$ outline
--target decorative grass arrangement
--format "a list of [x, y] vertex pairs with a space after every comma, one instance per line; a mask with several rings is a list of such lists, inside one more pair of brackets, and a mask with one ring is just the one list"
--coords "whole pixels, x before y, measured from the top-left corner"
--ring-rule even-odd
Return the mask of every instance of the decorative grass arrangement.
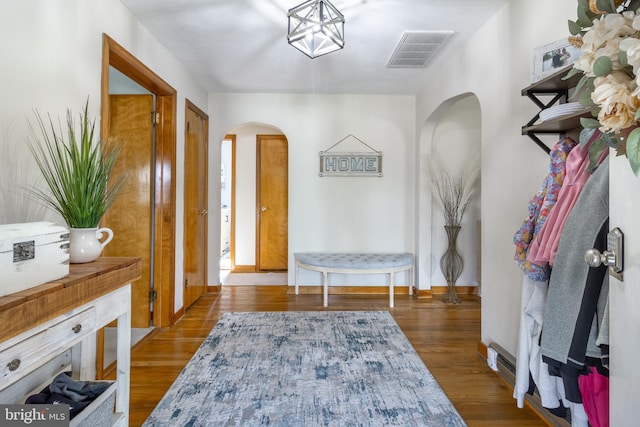
[[460, 226], [464, 214], [467, 208], [473, 194], [480, 175], [480, 167], [479, 156], [473, 156], [471, 162], [465, 167], [462, 175], [458, 177], [451, 176], [442, 166], [441, 161], [435, 152], [434, 155], [428, 157], [428, 167], [432, 191], [438, 195], [437, 199], [444, 215], [446, 225], [451, 226]]
[[29, 191], [38, 199], [61, 215], [68, 226], [72, 228], [95, 228], [123, 186], [125, 178], [124, 174], [112, 181], [110, 177], [122, 146], [99, 142], [94, 139], [95, 122], [88, 117], [88, 100], [80, 116], [79, 132], [76, 127], [71, 111], [67, 109], [67, 120], [65, 130], [59, 122], [57, 127], [49, 115], [47, 124], [36, 110], [36, 116], [39, 132], [30, 125], [31, 135], [29, 147], [39, 169], [48, 187], [49, 192], [32, 186]]

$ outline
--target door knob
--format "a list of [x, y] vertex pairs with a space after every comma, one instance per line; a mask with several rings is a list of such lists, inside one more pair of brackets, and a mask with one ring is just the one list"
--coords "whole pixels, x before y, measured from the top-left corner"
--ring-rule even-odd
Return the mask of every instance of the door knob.
[[587, 264], [591, 267], [598, 267], [602, 265], [614, 267], [616, 266], [616, 255], [614, 252], [606, 251], [601, 252], [597, 249], [591, 249], [585, 251], [584, 258]]
[[262, 206], [261, 210], [264, 212], [267, 211], [267, 207], [266, 206]]
[[601, 253], [598, 249], [589, 249], [585, 252], [584, 257], [585, 262], [591, 267], [598, 267], [602, 265], [609, 267], [609, 274], [622, 282], [623, 262], [623, 234], [619, 228], [615, 228], [607, 234], [607, 249]]

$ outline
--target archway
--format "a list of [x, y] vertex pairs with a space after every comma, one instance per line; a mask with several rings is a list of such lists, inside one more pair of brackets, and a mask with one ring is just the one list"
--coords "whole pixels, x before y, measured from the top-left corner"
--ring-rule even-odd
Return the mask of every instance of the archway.
[[[474, 94], [463, 94], [443, 102], [425, 122], [422, 128], [418, 152], [418, 183], [417, 248], [418, 294], [424, 297], [443, 292], [447, 282], [440, 271], [439, 262], [447, 244], [442, 212], [435, 202], [430, 188], [427, 164], [427, 157], [437, 152], [444, 168], [453, 175], [458, 175], [469, 162], [471, 156], [480, 155], [481, 127], [481, 113], [479, 101]], [[481, 196], [479, 183], [471, 202], [463, 217], [462, 229], [458, 241], [458, 248], [464, 259], [465, 265], [456, 287], [458, 293], [480, 293], [481, 273], [481, 265], [480, 240], [481, 236], [480, 207]]]
[[229, 273], [253, 273], [259, 270], [259, 260], [255, 257], [258, 252], [260, 215], [256, 202], [259, 186], [259, 178], [257, 174], [257, 153], [258, 141], [266, 135], [284, 135], [283, 131], [274, 126], [261, 123], [246, 123], [230, 128], [220, 145], [220, 206], [221, 212], [220, 235], [220, 263], [215, 267], [220, 269], [220, 283], [224, 282]]

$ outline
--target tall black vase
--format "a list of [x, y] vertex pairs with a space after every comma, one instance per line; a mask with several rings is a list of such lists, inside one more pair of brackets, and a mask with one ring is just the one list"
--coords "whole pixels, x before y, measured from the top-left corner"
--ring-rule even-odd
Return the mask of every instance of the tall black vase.
[[445, 225], [445, 230], [447, 234], [448, 242], [448, 246], [446, 251], [440, 259], [440, 264], [441, 270], [447, 282], [447, 292], [443, 298], [442, 301], [449, 304], [459, 304], [461, 301], [457, 295], [455, 289], [456, 282], [463, 270], [464, 264], [462, 256], [457, 252], [457, 238], [461, 227]]

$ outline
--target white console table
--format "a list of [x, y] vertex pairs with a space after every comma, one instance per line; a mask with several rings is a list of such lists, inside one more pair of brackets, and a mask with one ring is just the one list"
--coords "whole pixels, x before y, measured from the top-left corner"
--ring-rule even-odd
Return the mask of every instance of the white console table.
[[0, 298], [0, 403], [23, 403], [27, 394], [34, 391], [63, 368], [71, 366], [74, 378], [80, 380], [92, 380], [96, 378], [95, 359], [97, 330], [117, 319], [117, 347], [116, 404], [113, 425], [129, 426], [129, 406], [131, 319], [131, 283], [142, 275], [140, 258], [100, 258], [94, 262], [85, 264], [72, 264], [67, 277]]

